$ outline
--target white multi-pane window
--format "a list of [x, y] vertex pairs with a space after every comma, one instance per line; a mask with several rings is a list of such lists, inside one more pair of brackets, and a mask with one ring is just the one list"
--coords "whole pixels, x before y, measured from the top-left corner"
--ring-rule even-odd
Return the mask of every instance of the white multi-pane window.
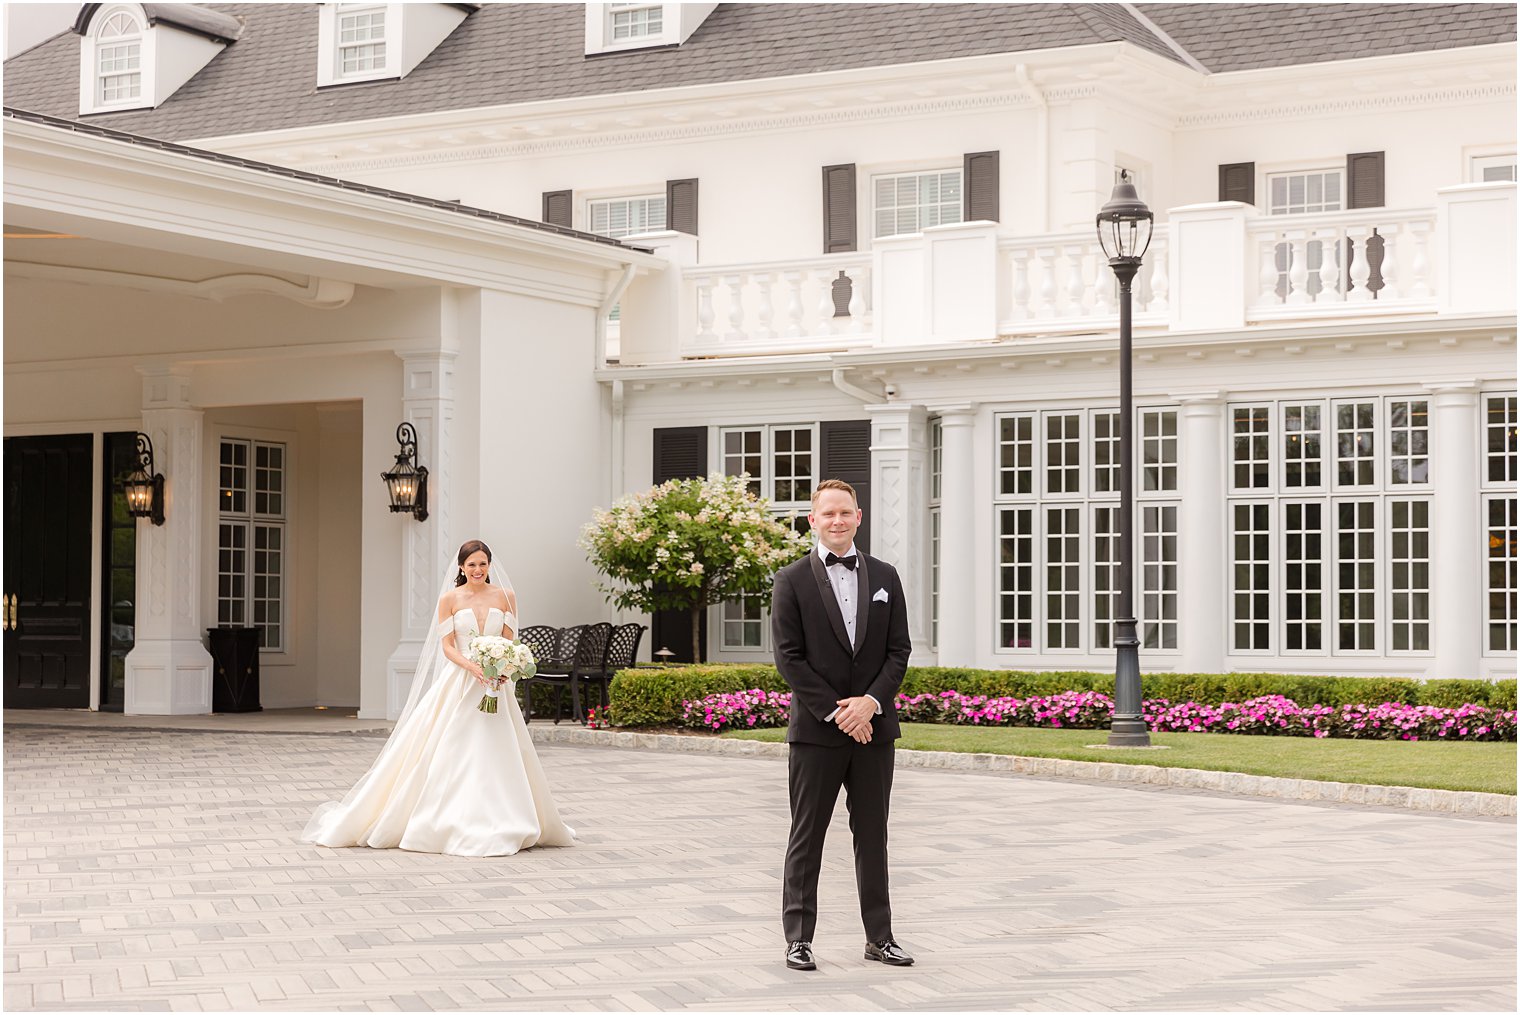
[[1517, 159], [1514, 153], [1480, 156], [1470, 159], [1470, 182], [1478, 183], [1512, 181], [1517, 179], [1516, 167]]
[[874, 236], [879, 237], [917, 233], [928, 227], [961, 222], [963, 213], [962, 169], [873, 176], [873, 194]]
[[1267, 178], [1268, 213], [1272, 215], [1300, 214], [1338, 211], [1344, 208], [1343, 168], [1270, 174]]
[[1093, 415], [1093, 492], [1098, 493], [1118, 492], [1120, 488], [1120, 439], [1119, 414], [1115, 412], [1098, 412]]
[[288, 555], [286, 524], [288, 460], [285, 444], [234, 438], [222, 438], [219, 453], [217, 622], [222, 626], [252, 626], [259, 631], [260, 648], [279, 651], [284, 648]]
[[1045, 532], [1045, 648], [1055, 651], [1081, 649], [1082, 568], [1080, 507], [1048, 506], [1044, 508]]
[[1230, 412], [1232, 437], [1232, 487], [1237, 490], [1264, 489], [1270, 484], [1270, 407], [1262, 405], [1232, 407]]
[[386, 5], [346, 4], [340, 6], [337, 13], [337, 68], [339, 77], [366, 75], [383, 70], [386, 65]]
[[667, 218], [665, 194], [659, 194], [588, 201], [587, 218], [590, 231], [613, 239], [665, 229]]
[[1517, 597], [1517, 501], [1515, 485], [1517, 474], [1517, 403], [1514, 392], [1483, 395], [1484, 456], [1482, 477], [1485, 548], [1485, 587], [1484, 650], [1491, 654], [1509, 654], [1516, 652]]
[[1144, 504], [1140, 505], [1142, 550], [1141, 557], [1141, 638], [1143, 647], [1149, 649], [1174, 650], [1178, 649], [1179, 609], [1178, 584], [1178, 505], [1174, 503]]
[[1169, 492], [1178, 490], [1178, 465], [1179, 457], [1178, 418], [1176, 410], [1146, 410], [1141, 412], [1142, 488], [1145, 492]]
[[[780, 425], [720, 429], [719, 452], [721, 472], [730, 476], [748, 475], [748, 490], [769, 501], [772, 514], [780, 518], [791, 518], [798, 531], [808, 532], [807, 516], [817, 471], [817, 433], [814, 425]], [[726, 602], [721, 607], [722, 649], [735, 651], [763, 651], [767, 646], [768, 614], [754, 597], [747, 596]]]
[[1341, 652], [1370, 652], [1376, 650], [1377, 588], [1376, 574], [1377, 558], [1377, 502], [1373, 500], [1347, 500], [1334, 505], [1335, 525], [1336, 587], [1335, 646]]
[[1390, 502], [1390, 522], [1391, 616], [1392, 648], [1396, 651], [1424, 651], [1430, 649], [1430, 502], [1425, 500], [1394, 500]]
[[1317, 489], [1322, 486], [1323, 405], [1311, 402], [1298, 404], [1283, 404], [1282, 409], [1283, 443], [1281, 449], [1283, 464], [1283, 484], [1285, 488]]
[[1429, 401], [1422, 399], [1401, 399], [1389, 401], [1389, 482], [1394, 485], [1424, 484], [1429, 479]]
[[100, 29], [95, 52], [96, 60], [97, 100], [103, 105], [122, 103], [139, 99], [141, 95], [141, 27], [131, 13], [119, 11], [110, 15]]
[[1229, 651], [1239, 654], [1414, 654], [1432, 651], [1430, 560], [1429, 556], [1431, 456], [1429, 402], [1423, 397], [1369, 396], [1337, 400], [1303, 398], [1229, 406], [1233, 434], [1229, 494], [1231, 592]]
[[1270, 632], [1271, 504], [1258, 502], [1237, 502], [1231, 505], [1232, 530], [1231, 535], [1233, 553], [1231, 587], [1232, 614], [1231, 619], [1231, 645], [1238, 652], [1268, 651], [1271, 646]]
[[660, 35], [663, 30], [663, 4], [622, 3], [608, 4], [608, 38], [614, 43], [626, 42]]
[[[996, 633], [998, 651], [1077, 653], [1111, 649], [1119, 606], [1119, 500], [1120, 486], [1119, 415], [1112, 408], [1000, 414], [997, 418], [996, 479], [998, 556]], [[1175, 650], [1179, 644], [1178, 589], [1178, 421], [1176, 408], [1143, 408], [1135, 417], [1137, 496], [1135, 546], [1136, 610], [1142, 644], [1154, 649]]]
[[931, 647], [938, 648], [940, 596], [942, 514], [941, 505], [943, 466], [943, 429], [941, 417], [933, 417], [929, 422], [930, 467], [929, 472], [930, 487], [928, 500], [930, 545], [930, 635]]
[[1119, 509], [1115, 506], [1102, 504], [1093, 506], [1093, 561], [1092, 565], [1093, 579], [1092, 641], [1094, 648], [1107, 649], [1113, 648], [1114, 626], [1118, 611], [1118, 588], [1120, 545]]
[[[1324, 520], [1324, 503], [1320, 501], [1290, 502], [1282, 503], [1283, 529], [1282, 553], [1284, 650], [1291, 652], [1319, 652], [1323, 650], [1325, 575]], [[1261, 620], [1271, 620], [1269, 614]]]
[[1361, 400], [1352, 402], [1339, 402], [1332, 404], [1335, 433], [1335, 484], [1338, 488], [1371, 486], [1376, 483], [1375, 471], [1377, 416], [1377, 403], [1373, 400]]
[[1496, 496], [1485, 498], [1487, 555], [1485, 580], [1487, 599], [1486, 633], [1485, 644], [1489, 653], [1512, 653], [1516, 651], [1517, 593], [1517, 511], [1517, 498]]

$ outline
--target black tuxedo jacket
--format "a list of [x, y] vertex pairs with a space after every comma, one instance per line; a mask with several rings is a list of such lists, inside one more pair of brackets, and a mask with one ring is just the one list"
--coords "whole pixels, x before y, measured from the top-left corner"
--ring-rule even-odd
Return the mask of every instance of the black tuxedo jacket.
[[814, 548], [806, 557], [781, 569], [775, 576], [771, 612], [775, 664], [793, 693], [787, 741], [844, 747], [857, 743], [825, 718], [835, 711], [839, 699], [870, 694], [881, 704], [882, 712], [873, 719], [873, 743], [900, 737], [895, 701], [911, 652], [905, 597], [899, 575], [891, 565], [862, 553], [856, 571], [856, 641], [850, 644], [838, 602], [827, 576], [825, 566]]

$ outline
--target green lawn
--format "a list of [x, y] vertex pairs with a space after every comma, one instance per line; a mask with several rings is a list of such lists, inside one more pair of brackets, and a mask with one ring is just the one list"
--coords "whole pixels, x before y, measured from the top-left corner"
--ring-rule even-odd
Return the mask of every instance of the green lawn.
[[[1514, 742], [1454, 743], [1302, 738], [1191, 733], [1153, 733], [1152, 742], [1170, 748], [1164, 751], [1092, 750], [1085, 745], [1104, 743], [1107, 731], [1023, 728], [981, 728], [904, 722], [898, 746], [905, 749], [1015, 755], [1225, 771], [1288, 778], [1515, 794], [1517, 746]], [[784, 729], [730, 731], [731, 738], [777, 741], [784, 739]]]

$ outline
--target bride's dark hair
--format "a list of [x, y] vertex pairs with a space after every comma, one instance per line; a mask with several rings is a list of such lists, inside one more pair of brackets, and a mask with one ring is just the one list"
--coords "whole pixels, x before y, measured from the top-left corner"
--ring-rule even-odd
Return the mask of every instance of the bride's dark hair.
[[[461, 569], [455, 580], [456, 587], [466, 584], [467, 580], [462, 570], [463, 563], [472, 555], [477, 552], [484, 552], [489, 562], [493, 560], [493, 555], [488, 545], [479, 540], [469, 540], [462, 544], [457, 555], [457, 563]], [[490, 583], [489, 574], [485, 582]]]

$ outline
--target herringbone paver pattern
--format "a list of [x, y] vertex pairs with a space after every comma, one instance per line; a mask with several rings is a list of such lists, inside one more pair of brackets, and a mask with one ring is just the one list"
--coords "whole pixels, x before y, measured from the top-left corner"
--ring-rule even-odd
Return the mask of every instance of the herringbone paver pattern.
[[954, 772], [900, 770], [894, 792], [893, 858], [898, 937], [921, 961], [908, 971], [863, 962], [843, 806], [826, 855], [816, 974], [791, 973], [781, 966], [779, 865], [787, 827], [784, 768], [772, 760], [541, 746], [562, 810], [583, 836], [582, 846], [483, 860], [383, 851], [318, 849], [295, 840], [313, 805], [341, 793], [376, 753], [379, 739], [350, 736], [160, 732], [10, 726], [5, 735], [5, 1008], [10, 1009], [696, 1010], [847, 1009], [1513, 1009], [1515, 1005], [1515, 839], [1513, 822], [1314, 806]]

